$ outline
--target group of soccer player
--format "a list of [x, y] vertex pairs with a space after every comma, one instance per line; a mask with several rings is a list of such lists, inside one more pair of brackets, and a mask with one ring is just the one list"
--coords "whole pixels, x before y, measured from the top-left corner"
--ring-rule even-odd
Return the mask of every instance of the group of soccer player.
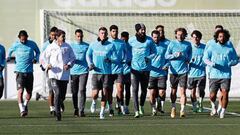
[[[238, 57], [231, 41], [229, 32], [220, 25], [216, 26], [213, 38], [205, 44], [201, 43], [202, 33], [195, 29], [191, 34], [191, 42], [185, 40], [188, 34], [185, 28], [178, 28], [174, 31], [175, 39], [170, 41], [165, 37], [164, 26], [158, 25], [151, 33], [151, 37], [146, 35], [146, 28], [144, 24], [140, 23], [135, 25], [136, 34], [129, 38], [129, 33], [125, 31], [121, 33], [121, 39], [118, 38], [118, 26], [112, 24], [109, 29], [110, 37], [106, 27], [99, 27], [97, 40], [90, 44], [83, 41], [83, 32], [80, 28], [75, 30], [75, 40], [69, 44], [65, 42], [66, 33], [62, 30], [55, 27], [51, 28], [48, 41], [44, 43], [41, 53], [34, 41], [28, 40], [28, 35], [25, 30], [21, 30], [18, 35], [19, 39], [8, 49], [7, 61], [11, 61], [12, 52], [15, 56], [16, 68], [15, 68], [20, 116], [25, 117], [28, 113], [28, 103], [32, 96], [33, 84], [33, 64], [39, 62], [47, 80], [49, 92], [48, 101], [49, 101], [50, 113], [55, 115], [57, 121], [61, 121], [63, 112], [65, 108], [63, 103], [66, 95], [67, 85], [70, 79], [74, 112], [74, 117], [85, 117], [86, 87], [89, 74], [92, 74], [92, 103], [90, 109], [93, 114], [96, 110], [97, 100], [101, 91], [101, 109], [99, 115], [100, 119], [104, 119], [107, 105], [109, 109], [109, 116], [114, 116], [113, 101], [113, 97], [114, 83], [116, 87], [116, 106], [118, 113], [124, 115], [129, 114], [129, 105], [131, 94], [133, 98], [134, 108], [134, 117], [137, 118], [144, 115], [144, 106], [148, 90], [150, 94], [150, 102], [153, 116], [157, 115], [157, 112], [164, 113], [164, 105], [166, 94], [168, 76], [169, 76], [171, 91], [170, 97], [172, 105], [170, 116], [176, 118], [176, 108], [177, 90], [180, 91], [180, 117], [185, 117], [186, 95], [186, 89], [191, 90], [191, 94], [192, 108], [194, 112], [203, 112], [203, 99], [205, 95], [206, 76], [209, 80], [210, 99], [212, 107], [210, 115], [213, 116], [218, 114], [220, 118], [224, 118], [225, 113], [228, 103], [228, 94], [230, 90], [231, 78], [231, 67], [238, 64]], [[2, 72], [5, 66], [5, 50], [3, 46], [0, 46], [0, 97], [4, 88]], [[219, 105], [215, 104], [218, 91], [220, 91], [219, 98]], [[25, 88], [27, 93], [25, 100], [23, 100], [23, 92]], [[140, 103], [139, 100], [139, 84], [141, 86]], [[129, 90], [132, 86], [132, 91]]]

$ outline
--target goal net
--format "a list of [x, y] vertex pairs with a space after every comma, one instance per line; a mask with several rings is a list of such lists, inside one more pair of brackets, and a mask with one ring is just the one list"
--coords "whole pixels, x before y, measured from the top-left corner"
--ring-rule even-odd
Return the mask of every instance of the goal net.
[[[231, 35], [231, 39], [235, 47], [237, 47], [239, 43], [240, 35], [240, 10], [194, 10], [190, 11], [186, 10], [176, 11], [163, 11], [159, 10], [155, 11], [147, 11], [149, 10], [142, 11], [138, 10], [126, 11], [113, 11], [111, 10], [107, 11], [101, 10], [97, 11], [79, 10], [41, 10], [41, 37], [42, 42], [47, 40], [49, 31], [52, 26], [55, 26], [66, 31], [66, 39], [70, 41], [74, 40], [74, 33], [77, 28], [83, 29], [84, 35], [84, 41], [91, 42], [96, 40], [99, 27], [104, 26], [108, 28], [113, 24], [117, 25], [119, 28], [119, 32], [125, 31], [129, 32], [131, 36], [135, 34], [135, 30], [134, 25], [140, 22], [145, 24], [147, 29], [147, 34], [151, 35], [150, 34], [155, 27], [160, 24], [165, 26], [166, 37], [170, 39], [174, 39], [174, 30], [179, 27], [185, 27], [189, 33], [187, 39], [189, 39], [192, 31], [196, 29], [201, 31], [203, 35], [202, 42], [206, 42], [213, 38], [213, 34], [215, 26], [219, 24], [223, 25], [223, 27], [229, 30]], [[230, 94], [231, 97], [235, 97], [240, 94], [237, 86], [240, 81], [237, 76], [239, 67], [233, 67], [233, 75], [232, 88]], [[91, 82], [88, 82], [87, 87], [88, 91], [86, 96], [90, 97], [91, 87]], [[208, 96], [208, 83], [206, 89], [206, 96]], [[169, 91], [167, 91], [167, 95], [169, 98]]]
[[213, 38], [213, 34], [215, 25], [221, 24], [225, 28], [229, 30], [231, 35], [231, 39], [236, 47], [239, 42], [240, 36], [240, 10], [193, 10], [191, 11], [187, 10], [163, 11], [159, 10], [155, 11], [118, 11], [101, 11], [103, 10], [97, 11], [71, 10], [42, 10], [42, 20], [41, 18], [42, 24], [41, 28], [42, 30], [42, 40], [46, 40], [48, 37], [48, 32], [52, 26], [56, 26], [66, 31], [67, 35], [66, 34], [67, 40], [74, 40], [74, 33], [75, 29], [80, 28], [84, 31], [84, 41], [91, 42], [95, 40], [97, 36], [98, 29], [101, 25], [109, 28], [110, 25], [114, 24], [119, 27], [119, 32], [124, 31], [128, 31], [130, 35], [134, 35], [135, 33], [134, 25], [140, 22], [145, 24], [147, 29], [147, 33], [150, 34], [155, 27], [160, 24], [165, 26], [166, 37], [170, 39], [174, 39], [174, 30], [179, 27], [185, 27], [189, 33], [188, 38], [189, 38], [192, 31], [196, 29], [201, 31], [203, 35], [202, 42], [207, 42], [208, 40]]

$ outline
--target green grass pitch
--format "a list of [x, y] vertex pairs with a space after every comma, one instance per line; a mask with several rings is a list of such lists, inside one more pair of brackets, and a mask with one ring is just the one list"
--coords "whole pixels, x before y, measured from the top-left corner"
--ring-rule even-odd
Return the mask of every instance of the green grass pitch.
[[[91, 135], [164, 135], [168, 134], [177, 135], [236, 135], [240, 134], [240, 117], [235, 115], [228, 114], [224, 119], [220, 119], [217, 117], [210, 117], [209, 112], [199, 113], [192, 113], [190, 106], [186, 108], [187, 113], [186, 118], [181, 118], [177, 115], [175, 119], [170, 119], [170, 105], [169, 101], [166, 102], [165, 113], [164, 115], [160, 114], [154, 117], [151, 116], [151, 111], [148, 100], [145, 104], [145, 116], [141, 117], [137, 119], [133, 117], [132, 101], [131, 104], [130, 115], [124, 116], [117, 115], [115, 110], [115, 116], [110, 118], [106, 112], [106, 119], [102, 120], [99, 119], [98, 113], [92, 114], [89, 112], [90, 102], [87, 102], [87, 108], [86, 117], [82, 118], [77, 118], [73, 117], [73, 108], [71, 100], [64, 101], [66, 108], [61, 122], [57, 122], [53, 116], [50, 116], [48, 106], [46, 101], [31, 101], [29, 105], [29, 115], [25, 118], [21, 118], [19, 115], [19, 111], [17, 101], [6, 101], [2, 100], [0, 103], [0, 134], [13, 134], [34, 135], [39, 134], [43, 135], [52, 134], [64, 134], [68, 135], [72, 134]], [[234, 112], [240, 114], [240, 101], [231, 101], [227, 110], [229, 112]], [[205, 102], [204, 107], [210, 107], [209, 102]], [[178, 112], [181, 105], [177, 105]]]

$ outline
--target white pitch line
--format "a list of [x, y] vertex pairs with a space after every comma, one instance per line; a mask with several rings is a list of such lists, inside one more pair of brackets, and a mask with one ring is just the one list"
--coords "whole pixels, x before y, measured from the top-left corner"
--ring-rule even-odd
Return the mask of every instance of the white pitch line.
[[[231, 115], [236, 116], [240, 116], [240, 114], [235, 112], [228, 112], [228, 111], [225, 113]], [[203, 107], [204, 109], [209, 110], [210, 113], [211, 109], [211, 108], [206, 107]], [[186, 105], [191, 107], [192, 105], [187, 103]], [[179, 104], [181, 103], [179, 102], [175, 102]]]

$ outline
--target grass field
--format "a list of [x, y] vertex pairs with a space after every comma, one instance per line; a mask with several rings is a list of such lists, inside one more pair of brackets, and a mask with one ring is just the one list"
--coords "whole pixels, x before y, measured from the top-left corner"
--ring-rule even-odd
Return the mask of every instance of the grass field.
[[[107, 116], [105, 120], [99, 120], [98, 113], [94, 114], [90, 114], [89, 110], [90, 102], [87, 102], [87, 111], [86, 113], [87, 117], [83, 118], [74, 118], [73, 115], [72, 102], [69, 100], [65, 102], [66, 109], [63, 115], [63, 119], [59, 122], [55, 121], [54, 117], [50, 116], [48, 107], [46, 101], [31, 101], [29, 105], [29, 115], [25, 118], [20, 118], [18, 108], [17, 101], [0, 101], [0, 134], [17, 134], [32, 135], [39, 134], [43, 135], [50, 134], [78, 134], [95, 135], [93, 134], [102, 135], [108, 135], [112, 134], [116, 135], [120, 134], [125, 135], [157, 135], [159, 134], [164, 135], [168, 134], [181, 135], [237, 135], [240, 133], [240, 117], [235, 115], [228, 114], [224, 119], [220, 119], [216, 116], [217, 117], [210, 117], [209, 112], [199, 113], [192, 113], [191, 107], [187, 107], [187, 114], [186, 118], [181, 118], [171, 119], [169, 115], [170, 113], [170, 104], [168, 101], [166, 104], [166, 111], [164, 115], [159, 114], [158, 116], [152, 117], [150, 109], [149, 102], [146, 102], [145, 107], [145, 116], [138, 119], [134, 118], [132, 108], [131, 111], [131, 115], [125, 116], [120, 116], [116, 115], [112, 118]], [[240, 114], [240, 101], [233, 101], [229, 103], [228, 112], [233, 112]], [[209, 102], [204, 102], [205, 107], [210, 107]], [[179, 104], [177, 108], [179, 111]]]

